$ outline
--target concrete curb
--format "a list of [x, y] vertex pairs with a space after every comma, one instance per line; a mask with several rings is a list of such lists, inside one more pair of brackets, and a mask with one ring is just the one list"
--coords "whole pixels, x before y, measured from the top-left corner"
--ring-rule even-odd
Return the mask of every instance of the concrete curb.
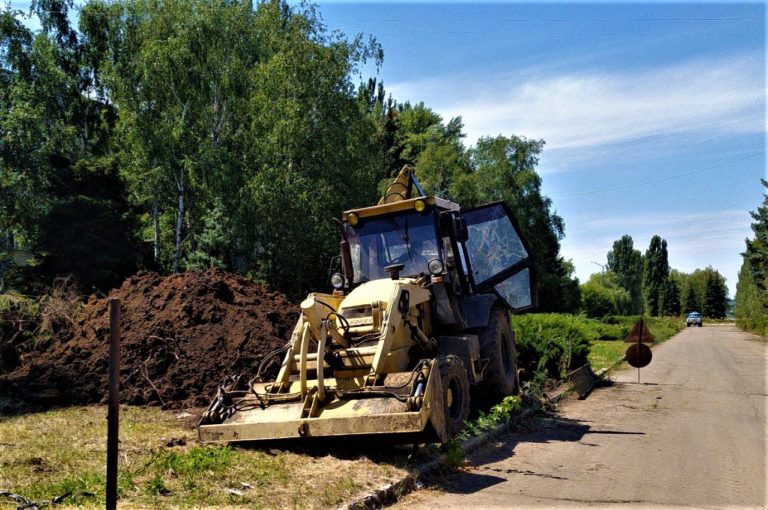
[[[443, 453], [435, 458], [415, 467], [413, 471], [399, 479], [356, 499], [350, 503], [343, 505], [338, 509], [357, 510], [364, 510], [380, 508], [385, 505], [393, 503], [406, 494], [416, 489], [419, 484], [419, 479], [447, 465], [447, 456]], [[493, 438], [502, 434], [509, 430], [509, 423], [501, 423], [493, 429], [480, 435], [469, 438], [461, 443], [461, 448], [463, 455], [468, 455]], [[532, 415], [533, 409], [524, 409], [515, 419], [525, 419]]]
[[598, 378], [602, 378], [618, 366], [625, 361], [625, 356], [622, 357], [613, 362], [610, 366], [606, 368], [602, 368], [595, 374]]

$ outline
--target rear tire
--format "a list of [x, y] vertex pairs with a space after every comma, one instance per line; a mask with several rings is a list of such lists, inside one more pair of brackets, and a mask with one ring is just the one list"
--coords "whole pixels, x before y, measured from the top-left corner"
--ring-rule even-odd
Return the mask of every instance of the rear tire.
[[513, 393], [517, 386], [517, 366], [514, 334], [510, 328], [508, 312], [501, 308], [494, 308], [491, 312], [488, 326], [480, 337], [480, 357], [487, 359], [488, 363], [483, 373], [483, 380], [478, 386], [479, 393], [486, 399], [496, 402]]
[[466, 369], [459, 357], [451, 355], [437, 359], [441, 378], [445, 421], [446, 431], [449, 438], [453, 437], [462, 430], [469, 416], [470, 406], [470, 395]]

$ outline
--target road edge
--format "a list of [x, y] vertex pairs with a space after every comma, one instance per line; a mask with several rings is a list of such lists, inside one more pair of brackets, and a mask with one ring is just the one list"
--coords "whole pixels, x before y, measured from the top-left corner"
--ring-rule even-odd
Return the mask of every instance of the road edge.
[[[441, 453], [437, 457], [415, 467], [413, 471], [393, 482], [387, 484], [346, 504], [341, 505], [338, 509], [355, 510], [365, 510], [378, 508], [395, 502], [403, 496], [415, 490], [419, 484], [419, 479], [424, 477], [448, 465], [447, 455]], [[461, 442], [460, 446], [463, 456], [468, 455], [490, 440], [508, 431], [512, 422], [505, 422], [498, 425], [493, 429]], [[526, 419], [533, 414], [533, 409], [529, 408], [514, 416], [516, 420]]]

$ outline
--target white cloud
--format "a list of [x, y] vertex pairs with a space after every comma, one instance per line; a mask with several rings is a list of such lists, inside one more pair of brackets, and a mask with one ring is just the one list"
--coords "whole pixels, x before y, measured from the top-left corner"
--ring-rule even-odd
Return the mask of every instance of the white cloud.
[[753, 55], [726, 59], [689, 61], [675, 66], [655, 68], [638, 73], [605, 71], [538, 76], [525, 73], [513, 76], [484, 76], [482, 81], [469, 77], [445, 79], [437, 78], [420, 82], [390, 85], [395, 97], [417, 101], [428, 98], [428, 103], [446, 118], [461, 115], [465, 122], [468, 141], [472, 144], [481, 135], [514, 134], [546, 139], [548, 150], [576, 150], [606, 146], [645, 138], [701, 131], [728, 133], [759, 133], [765, 131], [765, 94], [762, 59]]
[[753, 235], [750, 228], [751, 218], [748, 211], [726, 210], [714, 212], [687, 213], [643, 214], [627, 216], [604, 217], [585, 215], [571, 221], [568, 237], [563, 241], [561, 253], [566, 259], [573, 258], [577, 275], [582, 282], [587, 280], [589, 275], [601, 269], [594, 263], [605, 264], [607, 252], [611, 249], [613, 242], [626, 233], [633, 237], [635, 248], [644, 253], [653, 235], [659, 234], [667, 241], [670, 267], [689, 273], [698, 268], [713, 267], [726, 277], [730, 295], [734, 294], [742, 257], [735, 255], [745, 250], [744, 239]]

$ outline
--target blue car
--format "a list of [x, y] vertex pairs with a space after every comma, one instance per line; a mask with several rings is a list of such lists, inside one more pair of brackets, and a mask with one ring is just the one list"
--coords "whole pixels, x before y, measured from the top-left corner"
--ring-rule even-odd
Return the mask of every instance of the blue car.
[[702, 327], [703, 324], [701, 314], [697, 312], [692, 312], [688, 314], [686, 322], [687, 327], [694, 326]]

